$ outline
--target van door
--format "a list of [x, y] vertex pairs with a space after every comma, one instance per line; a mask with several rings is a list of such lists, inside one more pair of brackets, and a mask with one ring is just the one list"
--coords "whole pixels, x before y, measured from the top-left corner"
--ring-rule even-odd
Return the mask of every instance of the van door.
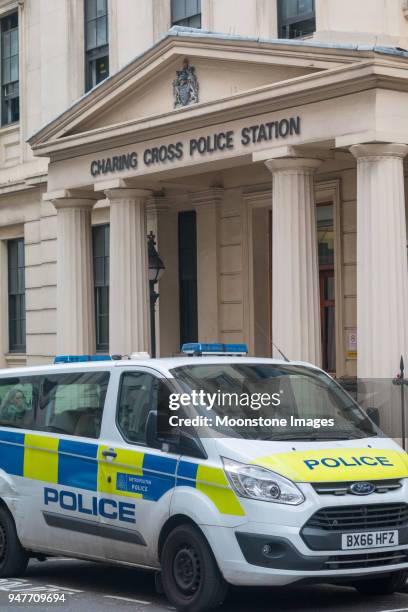
[[98, 502], [98, 441], [110, 373], [99, 368], [44, 375], [37, 418], [37, 431], [26, 434], [25, 447], [24, 476], [36, 485], [30, 505], [29, 519], [36, 528], [33, 532], [33, 547], [42, 550], [98, 558], [104, 558], [103, 539], [100, 534], [99, 525], [100, 520]]
[[101, 518], [101, 522], [110, 529], [111, 540], [106, 540], [105, 554], [106, 558], [157, 566], [157, 543], [160, 527], [169, 516], [171, 500], [175, 485], [178, 455], [147, 446], [146, 435], [146, 427], [149, 413], [159, 409], [160, 403], [169, 401], [170, 390], [166, 381], [160, 374], [147, 368], [124, 368], [119, 374], [116, 411], [109, 411], [104, 420], [102, 433], [103, 443], [99, 449], [99, 476], [98, 489], [101, 500], [105, 499], [108, 510]]

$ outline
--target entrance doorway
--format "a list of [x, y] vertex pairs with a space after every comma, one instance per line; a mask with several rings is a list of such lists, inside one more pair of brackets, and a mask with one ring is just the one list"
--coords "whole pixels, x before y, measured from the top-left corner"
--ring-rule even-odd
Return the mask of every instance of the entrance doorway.
[[[269, 207], [255, 207], [251, 213], [252, 239], [253, 314], [253, 337], [254, 355], [259, 356], [272, 355], [272, 290], [271, 286], [272, 272], [272, 211]], [[334, 203], [328, 201], [316, 204], [316, 213], [318, 249], [321, 326], [322, 356], [322, 368], [332, 374], [336, 374], [336, 307], [335, 246]]]

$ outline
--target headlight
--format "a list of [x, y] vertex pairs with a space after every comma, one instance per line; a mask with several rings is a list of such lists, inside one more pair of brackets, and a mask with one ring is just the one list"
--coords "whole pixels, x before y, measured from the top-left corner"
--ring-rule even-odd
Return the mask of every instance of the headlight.
[[225, 471], [230, 482], [235, 491], [242, 497], [277, 503], [293, 505], [298, 505], [304, 502], [305, 498], [299, 488], [291, 481], [271, 471], [258, 466], [249, 465], [234, 461], [226, 458], [222, 458]]

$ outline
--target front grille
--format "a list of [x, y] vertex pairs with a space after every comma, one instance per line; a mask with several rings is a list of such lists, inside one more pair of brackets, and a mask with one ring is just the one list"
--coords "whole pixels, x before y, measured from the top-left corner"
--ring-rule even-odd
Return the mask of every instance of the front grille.
[[[314, 490], [321, 495], [329, 494], [336, 495], [345, 495], [350, 493], [350, 486], [358, 481], [350, 481], [348, 482], [334, 482], [312, 483]], [[370, 481], [375, 487], [375, 493], [386, 493], [401, 488], [402, 485], [400, 480], [396, 479], [387, 479], [383, 480], [376, 480]]]
[[388, 529], [401, 527], [408, 524], [408, 504], [400, 503], [394, 503], [392, 504], [378, 504], [355, 506], [329, 507], [321, 509], [314, 514], [307, 522], [304, 527], [318, 528], [327, 531], [334, 531], [353, 530], [358, 531], [378, 529]]
[[370, 568], [378, 566], [402, 564], [408, 562], [408, 550], [399, 550], [392, 552], [373, 552], [361, 554], [347, 555], [339, 555], [330, 557], [325, 563], [327, 568], [333, 570], [338, 569], [340, 570], [347, 569]]

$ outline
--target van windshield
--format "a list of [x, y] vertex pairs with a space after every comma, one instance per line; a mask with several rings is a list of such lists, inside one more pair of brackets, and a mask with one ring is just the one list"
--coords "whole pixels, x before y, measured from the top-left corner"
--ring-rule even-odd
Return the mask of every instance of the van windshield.
[[[171, 372], [182, 390], [183, 401], [178, 404], [175, 396], [169, 409], [172, 414], [186, 412], [200, 417], [200, 434], [210, 436], [237, 437], [256, 440], [312, 440], [357, 439], [382, 434], [352, 398], [331, 378], [322, 372], [311, 368], [294, 365], [237, 363], [195, 364], [173, 368]], [[203, 428], [210, 430], [205, 434]]]

